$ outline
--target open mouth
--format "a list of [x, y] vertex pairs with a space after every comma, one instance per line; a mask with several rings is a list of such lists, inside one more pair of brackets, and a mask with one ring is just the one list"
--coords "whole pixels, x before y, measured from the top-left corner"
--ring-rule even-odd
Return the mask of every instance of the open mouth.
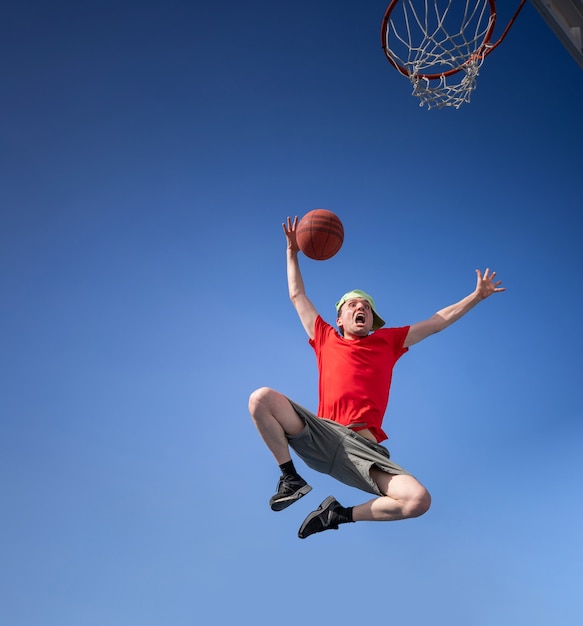
[[362, 313], [360, 313], [356, 315], [355, 320], [356, 323], [365, 323], [366, 319], [364, 314]]

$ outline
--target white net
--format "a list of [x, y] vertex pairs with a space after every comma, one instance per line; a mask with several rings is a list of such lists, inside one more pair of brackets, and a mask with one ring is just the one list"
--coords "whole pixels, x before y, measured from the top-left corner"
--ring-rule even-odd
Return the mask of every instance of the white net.
[[428, 108], [439, 108], [451, 106], [457, 109], [464, 103], [470, 102], [470, 97], [477, 85], [477, 77], [484, 58], [476, 58], [465, 64], [460, 72], [449, 77], [441, 76], [437, 79], [428, 80], [413, 73], [408, 76], [413, 86], [412, 94], [420, 98], [420, 106], [427, 105]]
[[384, 33], [383, 47], [388, 58], [413, 84], [413, 94], [421, 99], [420, 106], [426, 105], [430, 108], [440, 108], [448, 106], [458, 108], [465, 102], [469, 102], [471, 94], [476, 88], [476, 80], [485, 56], [489, 50], [489, 39], [495, 24], [494, 4], [489, 0], [403, 0], [391, 11]]

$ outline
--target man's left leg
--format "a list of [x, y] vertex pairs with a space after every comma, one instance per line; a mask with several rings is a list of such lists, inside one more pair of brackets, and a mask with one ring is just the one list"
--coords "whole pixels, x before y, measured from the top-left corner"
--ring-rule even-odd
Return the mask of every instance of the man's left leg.
[[330, 529], [337, 529], [340, 524], [348, 522], [365, 521], [394, 521], [421, 516], [429, 509], [431, 502], [430, 493], [411, 475], [391, 474], [373, 467], [370, 473], [383, 495], [360, 505], [349, 508], [342, 507], [338, 501], [331, 496], [325, 499], [317, 510], [309, 514], [300, 528], [298, 534], [299, 538], [305, 538], [312, 534]]
[[353, 508], [353, 521], [393, 521], [417, 517], [427, 512], [431, 504], [431, 497], [428, 491], [411, 475], [390, 474], [373, 467], [370, 472], [381, 492], [386, 495], [371, 500]]

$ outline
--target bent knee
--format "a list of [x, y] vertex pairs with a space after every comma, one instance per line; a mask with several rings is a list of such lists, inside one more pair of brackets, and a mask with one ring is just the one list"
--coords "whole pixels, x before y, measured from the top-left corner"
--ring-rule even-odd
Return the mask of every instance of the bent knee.
[[429, 509], [431, 505], [431, 496], [425, 489], [409, 499], [404, 507], [404, 513], [408, 518], [418, 517], [426, 513]]
[[272, 394], [276, 393], [273, 389], [266, 387], [261, 387], [252, 392], [250, 395], [248, 404], [251, 415], [255, 414], [261, 405], [266, 403]]

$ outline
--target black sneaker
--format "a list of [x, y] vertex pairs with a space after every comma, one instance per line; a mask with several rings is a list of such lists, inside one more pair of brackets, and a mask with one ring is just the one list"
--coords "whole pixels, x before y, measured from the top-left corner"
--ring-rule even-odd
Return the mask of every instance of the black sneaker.
[[336, 512], [337, 508], [341, 506], [333, 496], [329, 496], [319, 505], [318, 509], [308, 515], [302, 524], [298, 532], [299, 538], [305, 538], [313, 534], [330, 529], [338, 529], [338, 516]]
[[274, 511], [280, 511], [288, 507], [303, 496], [311, 491], [312, 487], [307, 484], [300, 476], [292, 477], [281, 476], [277, 486], [277, 493], [269, 500], [270, 508]]

